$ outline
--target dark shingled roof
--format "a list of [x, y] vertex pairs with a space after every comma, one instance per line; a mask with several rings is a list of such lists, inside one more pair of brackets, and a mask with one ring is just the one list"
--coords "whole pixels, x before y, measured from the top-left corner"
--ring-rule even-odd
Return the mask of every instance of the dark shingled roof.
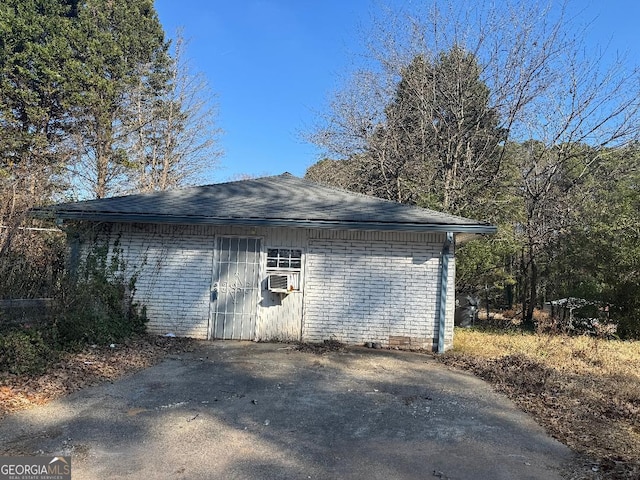
[[34, 210], [36, 216], [54, 216], [58, 219], [115, 222], [270, 226], [401, 231], [443, 231], [474, 233], [494, 233], [497, 229], [487, 223], [384, 200], [322, 185], [286, 173], [281, 175], [217, 184], [77, 202], [59, 204]]

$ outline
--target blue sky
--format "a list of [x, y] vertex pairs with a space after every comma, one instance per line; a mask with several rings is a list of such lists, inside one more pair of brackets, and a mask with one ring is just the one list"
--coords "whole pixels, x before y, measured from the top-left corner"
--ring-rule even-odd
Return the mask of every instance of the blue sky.
[[[315, 112], [323, 108], [330, 94], [339, 84], [340, 76], [349, 70], [357, 54], [362, 48], [363, 36], [372, 13], [379, 4], [410, 4], [410, 0], [326, 0], [320, 1], [298, 0], [156, 0], [155, 5], [167, 35], [173, 37], [178, 27], [182, 27], [184, 36], [190, 41], [187, 53], [194, 69], [205, 74], [216, 95], [219, 109], [218, 124], [224, 131], [221, 141], [225, 154], [207, 179], [208, 183], [223, 181], [245, 174], [256, 175], [277, 174], [288, 171], [301, 177], [307, 168], [318, 160], [320, 152], [312, 145], [301, 140], [299, 133], [314, 122]], [[640, 3], [636, 0], [617, 0], [582, 2], [575, 0], [569, 6], [571, 12], [579, 14], [583, 22], [592, 21], [586, 46], [605, 45], [610, 54], [629, 52], [629, 60], [640, 65]]]

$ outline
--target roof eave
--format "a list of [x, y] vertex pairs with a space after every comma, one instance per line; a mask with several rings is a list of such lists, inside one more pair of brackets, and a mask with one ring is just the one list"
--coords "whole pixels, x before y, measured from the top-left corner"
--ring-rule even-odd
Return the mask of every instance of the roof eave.
[[34, 215], [52, 217], [62, 220], [102, 222], [179, 224], [196, 225], [225, 225], [306, 228], [359, 230], [384, 231], [444, 232], [466, 233], [477, 234], [492, 234], [497, 232], [496, 227], [488, 224], [464, 224], [393, 222], [335, 221], [301, 219], [255, 218], [235, 218], [192, 216], [160, 215], [69, 211], [42, 209], [33, 210]]

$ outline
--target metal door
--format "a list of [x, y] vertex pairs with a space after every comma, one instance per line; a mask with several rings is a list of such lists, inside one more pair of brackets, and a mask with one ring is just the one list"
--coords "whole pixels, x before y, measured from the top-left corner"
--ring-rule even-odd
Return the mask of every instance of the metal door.
[[261, 243], [260, 239], [254, 238], [219, 237], [217, 241], [216, 258], [217, 273], [214, 277], [213, 293], [212, 297], [213, 325], [212, 337], [220, 339], [253, 340], [256, 335], [256, 323], [259, 288], [259, 270]]

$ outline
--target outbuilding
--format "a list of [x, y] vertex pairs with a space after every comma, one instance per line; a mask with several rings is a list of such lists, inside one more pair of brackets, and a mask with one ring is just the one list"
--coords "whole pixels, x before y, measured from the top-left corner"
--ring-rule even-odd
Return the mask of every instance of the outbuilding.
[[288, 174], [210, 185], [54, 205], [38, 212], [53, 214], [59, 223], [87, 224], [120, 253], [128, 271], [136, 275], [135, 300], [146, 307], [149, 332], [206, 339], [269, 340], [317, 342], [332, 339], [349, 344], [378, 343], [383, 346], [444, 351], [452, 346], [455, 302], [455, 238], [495, 232], [495, 227], [486, 223], [345, 191], [304, 180]]

